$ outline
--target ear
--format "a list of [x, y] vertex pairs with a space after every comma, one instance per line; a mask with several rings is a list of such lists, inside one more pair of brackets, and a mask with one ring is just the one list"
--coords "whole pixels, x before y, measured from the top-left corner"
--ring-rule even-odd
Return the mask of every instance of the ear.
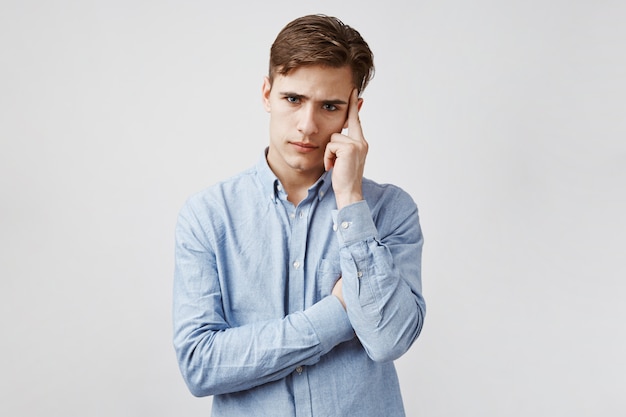
[[265, 109], [268, 113], [271, 112], [271, 107], [269, 97], [270, 99], [271, 87], [271, 83], [268, 77], [266, 76], [265, 75], [262, 87], [262, 97], [263, 105]]

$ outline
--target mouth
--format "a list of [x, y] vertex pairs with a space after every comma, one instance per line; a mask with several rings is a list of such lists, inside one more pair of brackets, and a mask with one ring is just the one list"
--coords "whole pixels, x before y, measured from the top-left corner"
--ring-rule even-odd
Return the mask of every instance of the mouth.
[[314, 151], [319, 148], [317, 146], [310, 143], [296, 142], [289, 142], [292, 147], [298, 152], [303, 153], [309, 153]]

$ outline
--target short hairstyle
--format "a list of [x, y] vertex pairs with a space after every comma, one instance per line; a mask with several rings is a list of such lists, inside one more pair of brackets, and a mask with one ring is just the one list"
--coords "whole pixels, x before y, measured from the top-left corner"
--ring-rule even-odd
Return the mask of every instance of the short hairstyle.
[[269, 69], [269, 78], [272, 83], [276, 74], [286, 75], [291, 71], [303, 66], [321, 65], [336, 68], [348, 65], [352, 71], [354, 85], [360, 94], [365, 88], [374, 75], [373, 53], [358, 31], [345, 24], [337, 18], [320, 14], [302, 16], [290, 22], [280, 31], [271, 47]]

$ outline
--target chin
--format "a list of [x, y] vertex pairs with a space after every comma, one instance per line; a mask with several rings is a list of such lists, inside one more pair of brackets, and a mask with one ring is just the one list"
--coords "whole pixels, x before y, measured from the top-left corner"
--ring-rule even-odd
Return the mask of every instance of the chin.
[[323, 170], [323, 161], [315, 161], [309, 160], [305, 158], [299, 157], [293, 157], [289, 162], [289, 166], [293, 169], [300, 172], [306, 172], [316, 170]]

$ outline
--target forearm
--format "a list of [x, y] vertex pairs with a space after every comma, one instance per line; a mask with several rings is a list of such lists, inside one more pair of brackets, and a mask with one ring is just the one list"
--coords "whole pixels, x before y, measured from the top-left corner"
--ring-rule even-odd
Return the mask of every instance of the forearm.
[[390, 237], [380, 238], [366, 204], [363, 202], [349, 207], [337, 213], [336, 221], [340, 243], [340, 257], [343, 285], [343, 296], [350, 321], [359, 339], [371, 358], [377, 361], [393, 360], [405, 353], [420, 333], [425, 313], [425, 304], [421, 294], [421, 257], [422, 239], [416, 208], [407, 204], [407, 209], [413, 208]]
[[197, 396], [213, 395], [244, 390], [285, 377], [298, 366], [314, 364], [336, 345], [354, 337], [354, 333], [340, 303], [333, 297], [327, 297], [307, 310], [289, 315], [282, 319], [254, 323], [232, 328], [226, 328], [203, 318], [198, 319], [193, 317], [203, 313], [196, 307], [182, 304], [175, 305], [174, 317], [175, 329], [174, 342], [181, 371], [190, 391]]

